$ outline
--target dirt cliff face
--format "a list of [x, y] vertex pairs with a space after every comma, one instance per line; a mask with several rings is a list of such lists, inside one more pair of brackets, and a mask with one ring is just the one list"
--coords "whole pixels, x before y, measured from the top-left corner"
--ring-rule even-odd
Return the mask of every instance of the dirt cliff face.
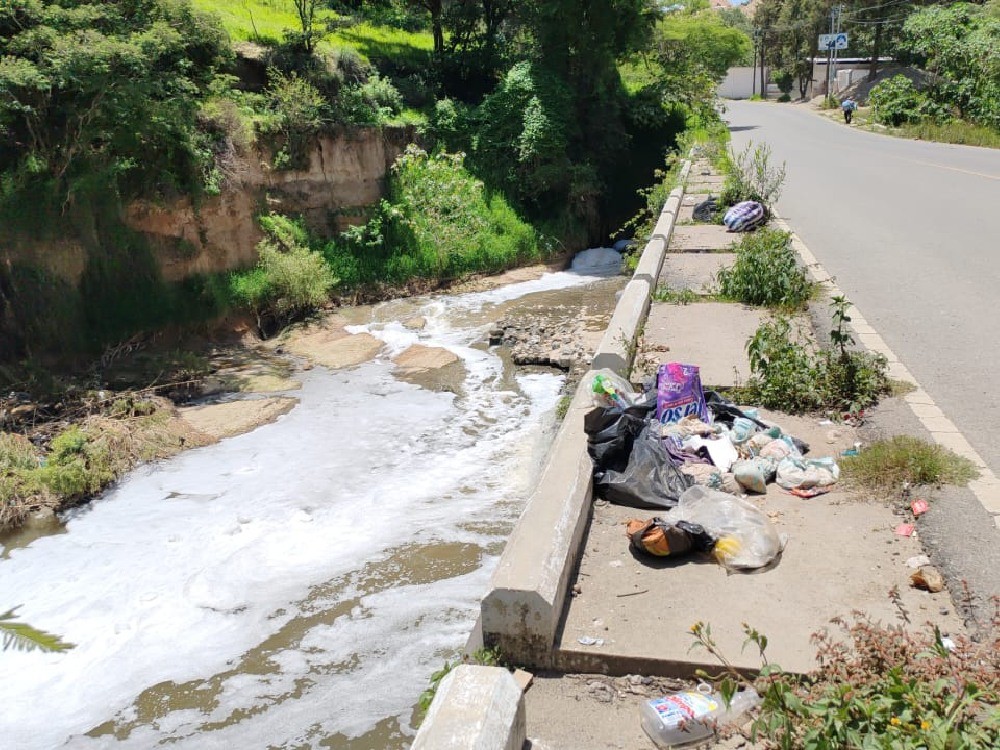
[[269, 210], [303, 215], [308, 225], [321, 236], [329, 236], [364, 219], [366, 208], [382, 196], [389, 167], [415, 136], [413, 127], [345, 129], [318, 137], [310, 153], [308, 169], [277, 171], [271, 168], [271, 155], [262, 150], [243, 158], [235, 171], [238, 177], [217, 196], [202, 200], [197, 207], [186, 197], [166, 204], [138, 201], [126, 207], [125, 222], [148, 237], [165, 281], [178, 281], [195, 274], [220, 272], [253, 265], [257, 257], [256, 246], [262, 235], [255, 216]]

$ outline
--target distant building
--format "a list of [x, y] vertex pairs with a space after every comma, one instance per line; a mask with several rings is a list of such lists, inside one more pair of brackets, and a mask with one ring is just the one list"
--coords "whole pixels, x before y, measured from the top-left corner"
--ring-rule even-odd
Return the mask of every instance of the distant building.
[[[848, 57], [840, 57], [835, 61], [831, 93], [835, 95], [859, 81], [868, 76], [872, 58]], [[827, 94], [828, 68], [828, 60], [826, 56], [812, 58], [812, 78], [807, 93], [807, 98]], [[878, 62], [880, 67], [886, 66], [894, 62], [892, 57], [880, 57]]]

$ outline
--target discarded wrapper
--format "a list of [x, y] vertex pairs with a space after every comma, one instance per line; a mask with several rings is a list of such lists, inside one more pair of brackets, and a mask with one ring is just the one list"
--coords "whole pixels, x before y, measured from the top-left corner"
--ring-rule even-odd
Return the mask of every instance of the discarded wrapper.
[[829, 487], [813, 487], [811, 488], [796, 488], [785, 490], [788, 494], [807, 499], [818, 496], [829, 492], [831, 488]]
[[923, 566], [910, 575], [912, 586], [924, 589], [932, 593], [936, 593], [944, 590], [944, 579], [938, 570], [931, 566]]
[[920, 499], [914, 499], [910, 505], [912, 511], [915, 517], [918, 517], [929, 510], [929, 504], [926, 500]]
[[901, 536], [908, 537], [912, 536], [915, 531], [915, 526], [910, 523], [903, 523], [895, 528], [894, 533]]

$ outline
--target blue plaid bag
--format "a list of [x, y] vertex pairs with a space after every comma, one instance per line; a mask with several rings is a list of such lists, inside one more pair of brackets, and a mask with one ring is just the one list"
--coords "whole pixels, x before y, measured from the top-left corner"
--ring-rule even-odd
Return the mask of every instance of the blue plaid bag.
[[723, 220], [726, 227], [732, 232], [744, 232], [751, 231], [764, 224], [766, 220], [766, 211], [763, 205], [755, 201], [743, 201], [731, 207], [726, 213]]

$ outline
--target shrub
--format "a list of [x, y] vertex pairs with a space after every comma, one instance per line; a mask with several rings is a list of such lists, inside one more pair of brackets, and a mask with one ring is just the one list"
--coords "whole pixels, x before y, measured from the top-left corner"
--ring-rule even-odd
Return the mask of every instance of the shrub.
[[788, 317], [779, 316], [762, 324], [746, 344], [752, 376], [740, 390], [739, 400], [794, 413], [824, 410], [837, 414], [856, 413], [878, 402], [881, 395], [889, 392], [890, 386], [887, 373], [887, 361], [882, 354], [848, 349], [854, 340], [845, 332], [843, 324], [851, 319], [846, 314], [849, 304], [844, 298], [836, 298], [832, 301], [834, 326], [830, 333], [834, 348], [818, 349], [808, 341], [808, 337], [803, 331], [794, 330]]
[[750, 141], [740, 154], [730, 153], [730, 168], [721, 197], [722, 205], [733, 205], [741, 201], [754, 200], [769, 208], [779, 199], [786, 173], [784, 161], [779, 168], [771, 164], [771, 148], [766, 144], [756, 144]]
[[328, 301], [330, 291], [338, 281], [322, 256], [310, 248], [310, 237], [302, 222], [273, 213], [260, 218], [260, 222], [267, 235], [258, 245], [259, 263], [255, 269], [233, 274], [230, 278], [230, 293], [235, 303], [254, 314], [260, 334], [265, 335], [275, 326], [281, 326], [307, 315]]
[[347, 230], [324, 250], [327, 261], [341, 279], [341, 289], [346, 291], [356, 286], [383, 282], [401, 284], [413, 278], [451, 279], [478, 272], [494, 272], [541, 257], [542, 249], [534, 229], [521, 220], [500, 194], [488, 194], [483, 184], [465, 169], [462, 155], [443, 153], [432, 155], [412, 145], [397, 160], [391, 171], [389, 198], [379, 204], [367, 223]]
[[267, 281], [273, 308], [280, 317], [290, 320], [311, 312], [324, 304], [328, 299], [329, 290], [334, 286], [336, 280], [320, 255], [301, 245], [284, 248], [265, 239], [259, 246], [261, 268]]
[[[839, 632], [822, 631], [813, 635], [819, 667], [808, 675], [789, 674], [767, 659], [768, 637], [744, 623], [745, 644], [758, 650], [763, 667], [753, 684], [764, 700], [749, 732], [752, 740], [765, 740], [765, 747], [808, 750], [831, 750], [835, 748], [864, 748], [874, 750], [919, 750], [936, 749], [988, 750], [1000, 746], [1000, 661], [1000, 610], [982, 628], [975, 641], [963, 635], [955, 635], [947, 645], [937, 626], [911, 631], [909, 615], [899, 602], [900, 594], [895, 588], [888, 594], [897, 607], [899, 622], [883, 624], [857, 611], [850, 619], [833, 618]], [[690, 629], [697, 646], [704, 648], [722, 662], [725, 672], [719, 691], [730, 699], [739, 684], [749, 681], [734, 669], [712, 636], [710, 625], [699, 621]], [[994, 599], [994, 607], [1000, 607], [1000, 600]]]
[[779, 70], [774, 74], [773, 79], [774, 82], [782, 93], [790, 98], [790, 93], [793, 87], [794, 79], [794, 75], [791, 71], [785, 70]]
[[268, 104], [272, 117], [266, 124], [262, 124], [262, 130], [281, 133], [284, 140], [281, 149], [275, 157], [275, 167], [279, 169], [295, 169], [304, 167], [307, 159], [307, 145], [309, 137], [317, 132], [327, 118], [327, 102], [314, 84], [294, 73], [287, 75], [273, 67], [268, 70], [269, 85], [267, 90]]
[[389, 79], [381, 77], [376, 74], [370, 77], [361, 87], [361, 93], [371, 101], [379, 110], [382, 120], [400, 113], [403, 107], [402, 96]]
[[716, 277], [721, 294], [726, 298], [747, 304], [773, 307], [796, 308], [802, 307], [813, 294], [814, 286], [808, 279], [804, 269], [799, 266], [794, 252], [791, 247], [791, 234], [777, 230], [764, 228], [743, 236], [736, 250], [736, 259], [732, 267], [719, 269]]
[[869, 102], [873, 108], [873, 116], [876, 122], [897, 127], [907, 122], [914, 122], [921, 119], [921, 107], [926, 100], [926, 95], [918, 91], [910, 79], [902, 75], [897, 75], [876, 84], [869, 93]]

